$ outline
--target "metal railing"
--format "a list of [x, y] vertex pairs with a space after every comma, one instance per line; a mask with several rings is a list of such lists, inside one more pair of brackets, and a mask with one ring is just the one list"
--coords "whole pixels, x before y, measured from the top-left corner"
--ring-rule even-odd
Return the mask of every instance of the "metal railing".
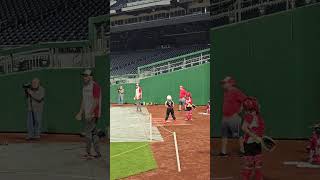
[[218, 19], [222, 17], [229, 17], [229, 19], [230, 23], [234, 23], [243, 21], [242, 13], [244, 13], [248, 11], [253, 10], [258, 8], [259, 10], [260, 15], [259, 16], [265, 15], [266, 13], [266, 7], [271, 6], [273, 6], [281, 3], [285, 3], [286, 8], [281, 10], [277, 10], [275, 11], [270, 14], [274, 13], [288, 10], [297, 8], [298, 5], [299, 7], [313, 4], [318, 3], [319, 0], [306, 0], [303, 2], [296, 0], [262, 0], [258, 1], [250, 0], [220, 0], [218, 1], [213, 1], [211, 4], [211, 13], [212, 19]]
[[123, 75], [111, 76], [110, 79], [110, 84], [118, 84], [133, 83], [137, 83], [139, 82], [139, 78], [138, 74], [125, 74], [127, 75]]
[[138, 83], [141, 79], [158, 75], [185, 69], [210, 62], [210, 49], [203, 49], [205, 50], [198, 51], [180, 56], [173, 58], [168, 59], [154, 63], [139, 67], [138, 68], [138, 73], [136, 74], [130, 74], [111, 76], [110, 79], [110, 84], [117, 84], [134, 83]]
[[176, 71], [181, 70], [195, 66], [207, 63], [211, 62], [210, 61], [210, 49], [207, 49], [203, 50], [188, 54], [173, 58], [172, 58], [162, 61], [139, 67], [138, 68], [138, 74], [140, 79], [157, 75]]

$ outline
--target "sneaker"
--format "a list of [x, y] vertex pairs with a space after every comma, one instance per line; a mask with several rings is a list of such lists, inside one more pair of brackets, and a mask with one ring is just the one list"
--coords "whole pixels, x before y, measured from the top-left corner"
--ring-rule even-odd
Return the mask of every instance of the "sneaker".
[[221, 152], [217, 155], [223, 157], [227, 157], [229, 155], [227, 153], [223, 153]]
[[102, 157], [101, 153], [98, 153], [94, 156], [93, 157], [97, 159]]
[[245, 155], [245, 152], [239, 151], [238, 154], [241, 158], [242, 157]]
[[86, 159], [91, 159], [93, 156], [90, 154], [85, 154], [81, 156], [83, 157], [81, 158]]
[[27, 137], [26, 136], [25, 140], [29, 141], [34, 139], [31, 137]]

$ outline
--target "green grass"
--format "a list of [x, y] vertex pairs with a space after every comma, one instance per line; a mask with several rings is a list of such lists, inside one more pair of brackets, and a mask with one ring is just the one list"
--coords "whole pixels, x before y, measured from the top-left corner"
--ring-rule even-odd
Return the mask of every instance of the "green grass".
[[[157, 168], [157, 165], [152, 153], [149, 143], [143, 142], [128, 142], [124, 143], [111, 143], [110, 150], [110, 176], [111, 180], [122, 178], [126, 177]], [[141, 146], [145, 146], [127, 153], [122, 154], [118, 156], [114, 156], [130, 150]]]

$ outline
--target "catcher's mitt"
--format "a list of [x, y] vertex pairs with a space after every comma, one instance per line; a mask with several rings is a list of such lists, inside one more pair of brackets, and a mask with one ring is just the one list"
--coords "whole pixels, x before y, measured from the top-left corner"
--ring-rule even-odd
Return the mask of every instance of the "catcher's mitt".
[[276, 147], [276, 143], [271, 137], [265, 136], [262, 138], [262, 146], [265, 150], [269, 152], [273, 151]]

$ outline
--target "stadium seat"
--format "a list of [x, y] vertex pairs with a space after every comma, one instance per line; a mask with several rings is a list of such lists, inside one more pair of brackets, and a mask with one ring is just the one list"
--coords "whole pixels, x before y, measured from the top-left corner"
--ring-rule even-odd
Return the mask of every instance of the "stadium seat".
[[[104, 0], [87, 1], [71, 0], [2, 0], [0, 8], [0, 22], [5, 21], [7, 23], [1, 25], [0, 41], [0, 45], [20, 45], [40, 42], [43, 41], [56, 41], [57, 39], [66, 40], [83, 40], [89, 38], [84, 36], [84, 32], [88, 35], [88, 18], [94, 16], [102, 15], [106, 14], [106, 9], [108, 9], [109, 4]], [[60, 39], [55, 35], [63, 35]], [[72, 30], [74, 33], [70, 34]], [[47, 36], [43, 36], [44, 33]]]

